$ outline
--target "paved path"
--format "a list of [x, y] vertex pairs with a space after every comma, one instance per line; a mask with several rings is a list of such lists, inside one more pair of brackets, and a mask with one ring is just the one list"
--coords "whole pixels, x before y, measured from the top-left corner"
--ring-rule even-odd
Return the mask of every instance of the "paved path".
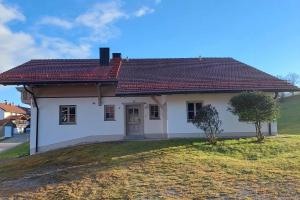
[[2, 152], [14, 147], [27, 141], [29, 141], [29, 134], [22, 134], [18, 135], [15, 135], [14, 137], [6, 139], [2, 141], [0, 141], [0, 152]]

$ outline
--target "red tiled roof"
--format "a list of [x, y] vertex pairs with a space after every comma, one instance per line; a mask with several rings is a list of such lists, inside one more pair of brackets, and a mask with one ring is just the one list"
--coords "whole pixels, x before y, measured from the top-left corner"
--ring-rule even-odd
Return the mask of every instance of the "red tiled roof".
[[9, 116], [1, 120], [0, 121], [0, 126], [3, 126], [10, 122], [14, 121], [15, 120], [29, 120], [29, 117], [24, 115], [13, 115]]
[[92, 82], [111, 81], [115, 81], [115, 79], [108, 76], [110, 72], [114, 65], [106, 66], [100, 66], [99, 59], [50, 59], [48, 60], [32, 60], [12, 69], [5, 72], [0, 75], [0, 83], [5, 84], [13, 84], [36, 83], [46, 83], [69, 82]]
[[122, 65], [122, 61], [121, 58], [116, 58], [112, 59], [111, 63], [112, 67], [108, 75], [108, 78], [111, 79], [117, 79], [121, 65]]
[[11, 122], [11, 120], [6, 118], [1, 120], [0, 121], [0, 127], [5, 125], [10, 122]]
[[26, 111], [23, 109], [17, 106], [11, 104], [5, 103], [0, 103], [0, 109], [4, 110], [5, 112], [9, 112], [21, 114], [26, 114]]
[[283, 91], [298, 90], [300, 89], [286, 82], [245, 64], [231, 58], [177, 58], [173, 59], [132, 59], [123, 61], [118, 80], [117, 94], [122, 95], [134, 94], [177, 93], [208, 92], [222, 92], [251, 90], [274, 91]]
[[111, 59], [110, 66], [99, 66], [99, 59], [78, 59], [56, 60], [33, 60], [23, 64], [0, 75], [0, 84], [40, 84], [78, 82], [118, 81], [117, 91], [117, 95], [150, 94], [208, 92], [225, 92], [250, 90], [273, 91], [295, 91], [300, 89], [286, 82], [238, 61], [231, 58], [181, 58], [159, 59], [115, 59]]

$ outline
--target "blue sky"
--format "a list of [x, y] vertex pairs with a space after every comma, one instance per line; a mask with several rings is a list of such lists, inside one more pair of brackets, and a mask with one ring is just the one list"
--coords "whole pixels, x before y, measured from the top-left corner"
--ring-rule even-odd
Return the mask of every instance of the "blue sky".
[[[300, 73], [300, 0], [190, 0], [186, 1], [178, 0], [107, 0], [103, 1], [89, 0], [51, 0], [46, 1], [36, 0], [0, 0], [0, 71], [2, 72], [28, 60], [36, 58], [98, 58], [98, 47], [105, 46], [111, 47], [112, 52], [120, 52], [129, 58], [156, 57], [196, 57], [200, 56], [207, 57], [232, 57], [274, 75], [285, 75], [290, 72]], [[7, 100], [20, 104], [19, 94], [12, 88], [0, 87], [0, 101]]]

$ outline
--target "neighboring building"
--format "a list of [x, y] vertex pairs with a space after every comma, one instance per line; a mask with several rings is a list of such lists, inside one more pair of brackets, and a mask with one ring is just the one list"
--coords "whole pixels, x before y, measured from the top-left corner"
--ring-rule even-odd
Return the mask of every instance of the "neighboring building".
[[8, 117], [14, 115], [25, 115], [27, 114], [25, 109], [22, 108], [18, 106], [11, 103], [3, 102], [5, 103], [0, 103], [0, 120]]
[[29, 116], [23, 115], [12, 115], [0, 120], [0, 138], [7, 138], [12, 137], [16, 134], [19, 134], [24, 132], [25, 128], [29, 126]]
[[28, 108], [18, 106], [11, 103], [3, 102], [5, 103], [0, 103], [0, 138], [4, 138], [11, 137], [15, 134], [19, 133], [23, 133], [25, 129], [28, 125], [29, 119], [29, 113]]
[[3, 119], [1, 120], [0, 121], [0, 139], [5, 138], [9, 138], [13, 136], [14, 128], [16, 127], [11, 120]]
[[[71, 59], [31, 60], [0, 75], [0, 84], [7, 85], [24, 85], [22, 92], [22, 101], [32, 105], [31, 130], [30, 143], [31, 153], [48, 150], [84, 142], [109, 141], [128, 139], [157, 138], [175, 138], [204, 137], [203, 132], [195, 127], [191, 122], [200, 107], [205, 104], [212, 104], [218, 111], [222, 121], [223, 137], [246, 137], [255, 135], [255, 129], [252, 124], [241, 122], [231, 113], [227, 109], [230, 98], [243, 91], [262, 91], [276, 98], [278, 92], [289, 91], [298, 91], [297, 87], [245, 64], [231, 58], [179, 58], [157, 59], [122, 59], [120, 53], [114, 53], [112, 59], [109, 58], [109, 48], [100, 48], [100, 59]], [[275, 135], [277, 131], [277, 122], [269, 124], [264, 124], [262, 129], [265, 134]]]

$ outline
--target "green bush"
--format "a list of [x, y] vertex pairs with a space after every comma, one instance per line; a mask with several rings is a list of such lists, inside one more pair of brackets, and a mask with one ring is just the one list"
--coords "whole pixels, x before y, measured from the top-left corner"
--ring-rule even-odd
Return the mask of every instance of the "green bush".
[[257, 138], [259, 142], [264, 140], [264, 136], [261, 131], [262, 123], [265, 122], [270, 122], [274, 120], [278, 117], [278, 107], [277, 103], [275, 99], [261, 92], [244, 92], [236, 96], [232, 97], [229, 103], [229, 111], [238, 116], [239, 120], [249, 122], [255, 124], [256, 134]]
[[202, 107], [197, 111], [197, 115], [195, 117], [193, 121], [193, 124], [198, 128], [202, 129], [204, 132], [210, 144], [216, 144], [217, 142], [217, 137], [223, 130], [220, 128], [222, 123], [220, 119], [217, 111], [215, 107], [214, 107], [209, 104]]

